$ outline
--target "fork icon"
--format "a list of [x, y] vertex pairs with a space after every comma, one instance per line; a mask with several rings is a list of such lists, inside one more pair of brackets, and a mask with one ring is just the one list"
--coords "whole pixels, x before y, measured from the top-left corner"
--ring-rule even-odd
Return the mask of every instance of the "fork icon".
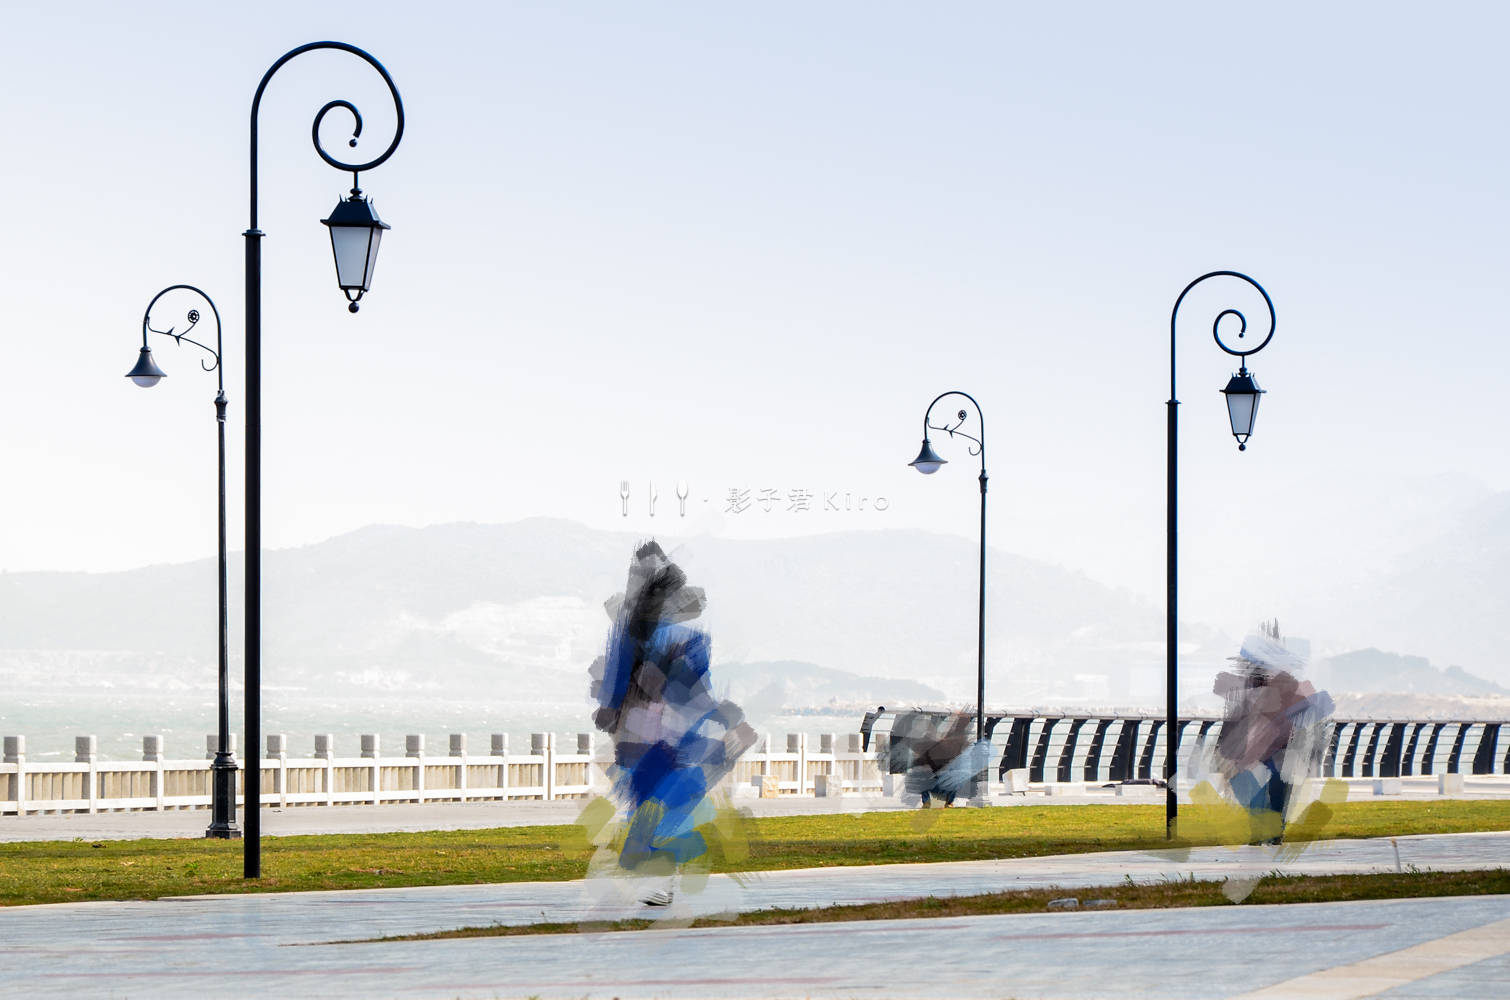
[[630, 495], [630, 486], [628, 480], [621, 480], [619, 492], [621, 497], [622, 511], [622, 516], [628, 517], [628, 499]]

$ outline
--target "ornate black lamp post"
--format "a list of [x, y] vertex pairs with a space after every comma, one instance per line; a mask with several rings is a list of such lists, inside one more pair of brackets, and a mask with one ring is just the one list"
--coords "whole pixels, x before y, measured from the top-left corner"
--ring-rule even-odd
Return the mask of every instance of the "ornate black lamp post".
[[1242, 273], [1224, 270], [1207, 273], [1189, 283], [1176, 300], [1170, 318], [1170, 397], [1167, 403], [1168, 428], [1167, 449], [1167, 550], [1166, 687], [1167, 701], [1165, 773], [1166, 784], [1166, 837], [1173, 838], [1177, 821], [1176, 754], [1178, 738], [1177, 700], [1177, 532], [1177, 458], [1178, 452], [1175, 347], [1176, 319], [1184, 298], [1198, 284], [1214, 277], [1232, 277], [1247, 282], [1262, 295], [1270, 315], [1270, 326], [1262, 341], [1247, 350], [1235, 349], [1223, 341], [1220, 332], [1221, 322], [1231, 315], [1239, 321], [1238, 339], [1246, 339], [1247, 321], [1242, 312], [1229, 308], [1218, 313], [1212, 325], [1213, 338], [1223, 351], [1240, 358], [1240, 371], [1233, 375], [1224, 389], [1232, 432], [1242, 451], [1253, 430], [1259, 399], [1263, 393], [1246, 367], [1245, 358], [1266, 346], [1272, 338], [1276, 323], [1274, 306], [1266, 291], [1253, 279]]
[[[932, 474], [948, 461], [935, 454], [928, 436], [929, 430], [943, 431], [951, 437], [960, 436], [973, 444], [968, 447], [970, 456], [980, 456], [981, 466], [979, 477], [980, 497], [980, 539], [979, 566], [977, 724], [976, 741], [984, 740], [985, 640], [985, 572], [986, 550], [985, 544], [987, 477], [985, 465], [984, 420], [978, 402], [968, 394], [961, 391], [950, 391], [937, 396], [925, 411], [923, 440], [919, 455], [908, 464], [927, 476]], [[931, 425], [929, 419], [933, 405], [951, 395], [967, 398], [975, 408], [979, 432], [979, 438], [960, 431], [969, 414], [963, 409], [957, 411], [955, 424]]]
[[[227, 540], [225, 456], [225, 429], [227, 401], [224, 392], [221, 321], [215, 303], [200, 289], [192, 285], [174, 284], [160, 291], [149, 303], [142, 321], [142, 345], [137, 363], [127, 375], [138, 386], [150, 388], [167, 376], [154, 361], [148, 341], [149, 332], [171, 337], [179, 344], [187, 342], [207, 352], [213, 361], [201, 360], [202, 369], [217, 373], [218, 390], [215, 399], [218, 439], [218, 731], [217, 751], [212, 763], [212, 820], [205, 837], [227, 839], [241, 837], [241, 831], [235, 823], [235, 790], [237, 767], [229, 746]], [[164, 331], [151, 328], [151, 310], [163, 296], [176, 290], [185, 290], [195, 293], [209, 305], [215, 320], [216, 345], [213, 349], [188, 335], [202, 317], [196, 308], [186, 314], [188, 325], [181, 334], [173, 326]]]
[[260, 877], [260, 684], [261, 424], [261, 239], [264, 234], [258, 229], [258, 114], [263, 93], [274, 74], [291, 59], [311, 50], [330, 49], [351, 53], [378, 71], [391, 93], [396, 113], [395, 133], [388, 147], [374, 159], [354, 165], [332, 157], [320, 143], [320, 126], [326, 114], [339, 107], [350, 113], [355, 122], [349, 145], [355, 148], [362, 131], [362, 118], [356, 106], [345, 100], [328, 101], [316, 114], [310, 134], [318, 156], [334, 168], [352, 173], [353, 183], [349, 197], [342, 198], [324, 224], [329, 227], [339, 283], [354, 314], [359, 301], [370, 288], [382, 232], [390, 228], [379, 220], [359, 188], [360, 172], [382, 164], [395, 152], [404, 132], [404, 113], [401, 98], [388, 72], [373, 56], [361, 49], [343, 42], [323, 41], [306, 44], [284, 54], [267, 71], [256, 89], [250, 113], [250, 224], [245, 233], [245, 258], [247, 383], [245, 549], [245, 715], [247, 768], [244, 782], [245, 878]]

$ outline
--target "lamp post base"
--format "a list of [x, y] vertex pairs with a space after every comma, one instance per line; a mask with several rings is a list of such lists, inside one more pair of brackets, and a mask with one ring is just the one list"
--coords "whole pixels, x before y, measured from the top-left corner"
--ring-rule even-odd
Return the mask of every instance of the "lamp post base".
[[220, 751], [211, 764], [212, 790], [212, 822], [205, 832], [205, 838], [226, 839], [241, 839], [242, 832], [235, 822], [235, 787], [238, 770], [235, 761], [227, 751]]
[[968, 802], [971, 807], [982, 808], [991, 806], [991, 788], [987, 772], [981, 772], [974, 777], [969, 788]]

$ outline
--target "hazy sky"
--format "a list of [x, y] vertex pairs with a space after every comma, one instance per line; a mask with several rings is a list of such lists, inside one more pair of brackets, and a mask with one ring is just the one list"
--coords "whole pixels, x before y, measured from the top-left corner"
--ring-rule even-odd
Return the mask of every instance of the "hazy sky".
[[[269, 547], [304, 544], [375, 522], [505, 521], [544, 514], [649, 532], [677, 513], [676, 480], [689, 483], [689, 519], [734, 537], [912, 526], [975, 537], [975, 463], [957, 442], [935, 441], [951, 465], [926, 480], [910, 470], [925, 404], [944, 389], [968, 389], [986, 409], [992, 542], [1160, 600], [1163, 580], [1164, 430], [1170, 306], [1187, 281], [1210, 269], [1242, 270], [1265, 284], [1278, 309], [1278, 334], [1251, 366], [1267, 392], [1248, 452], [1236, 451], [1219, 392], [1235, 365], [1210, 342], [1210, 319], [1230, 305], [1262, 323], [1261, 306], [1237, 284], [1186, 301], [1181, 334], [1183, 591], [1187, 616], [1236, 629], [1278, 612], [1304, 633], [1326, 633], [1296, 594], [1326, 587], [1399, 545], [1393, 504], [1509, 488], [1500, 387], [1510, 354], [1505, 335], [1507, 14], [1502, 4], [1123, 4], [650, 3], [64, 4], [1, 0], [0, 310], [12, 373], [0, 398], [6, 483], [0, 569], [109, 569], [211, 556], [214, 544], [214, 381], [189, 350], [152, 338], [168, 381], [147, 393], [120, 377], [136, 359], [141, 311], [159, 287], [185, 281], [210, 290], [224, 316], [232, 451], [232, 539], [240, 539], [243, 231], [247, 223], [247, 113], [260, 74], [288, 48], [330, 37], [365, 47], [387, 65], [405, 98], [407, 133], [394, 158], [362, 180], [391, 229], [361, 314], [347, 314], [320, 221], [350, 184], [310, 149], [309, 122], [328, 99], [352, 99], [368, 119], [360, 151], [383, 148], [393, 125], [386, 90], [362, 62], [336, 53], [300, 56], [276, 77], [263, 104], [265, 535]], [[772, 509], [725, 513], [729, 489], [774, 490]], [[887, 498], [887, 510], [824, 511], [829, 492]], [[164, 300], [156, 325], [180, 323], [186, 300]], [[814, 494], [811, 511], [788, 511], [792, 489]], [[631, 481], [631, 517], [621, 515], [620, 479]], [[334, 112], [327, 144], [345, 148]]]

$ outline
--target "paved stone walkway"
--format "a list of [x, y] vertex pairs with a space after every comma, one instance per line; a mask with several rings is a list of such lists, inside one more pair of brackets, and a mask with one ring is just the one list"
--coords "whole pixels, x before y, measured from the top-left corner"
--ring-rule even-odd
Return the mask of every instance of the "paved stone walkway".
[[[635, 888], [616, 880], [182, 898], [143, 902], [66, 904], [0, 909], [0, 996], [173, 997], [223, 992], [244, 996], [399, 997], [813, 997], [1130, 996], [1228, 997], [1267, 988], [1267, 996], [1503, 996], [1510, 979], [1510, 896], [1276, 907], [1248, 906], [1159, 911], [1097, 912], [760, 928], [672, 929], [689, 916], [779, 906], [809, 906], [1056, 885], [1072, 890], [1136, 880], [1256, 875], [1275, 868], [1296, 873], [1486, 868], [1510, 864], [1510, 833], [1412, 837], [1315, 845], [1290, 860], [1269, 847], [1204, 848], [1183, 852], [1124, 852], [1016, 860], [822, 869], [761, 874], [742, 881], [720, 876], [667, 910], [646, 910], [634, 902]], [[329, 944], [333, 942], [470, 925], [609, 919], [648, 912], [670, 923], [664, 931], [403, 943]]]

